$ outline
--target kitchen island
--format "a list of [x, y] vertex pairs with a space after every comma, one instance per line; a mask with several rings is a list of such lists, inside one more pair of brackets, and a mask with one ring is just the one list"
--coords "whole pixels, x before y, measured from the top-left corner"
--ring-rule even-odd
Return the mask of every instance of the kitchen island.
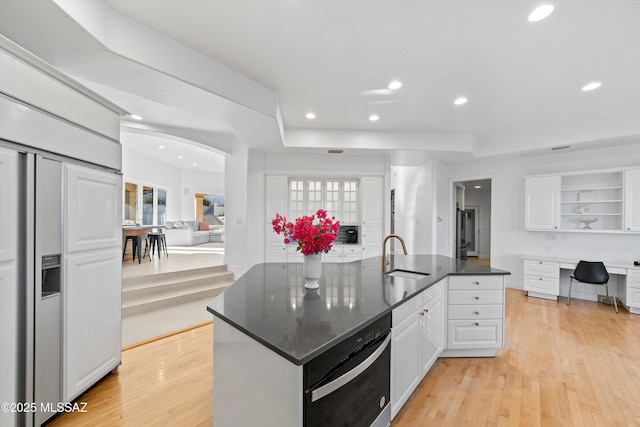
[[[304, 403], [303, 366], [322, 356], [358, 331], [364, 330], [386, 316], [409, 317], [411, 305], [423, 298], [422, 294], [437, 284], [445, 293], [447, 277], [459, 276], [499, 278], [502, 302], [504, 297], [503, 277], [507, 272], [437, 255], [391, 256], [386, 274], [381, 271], [381, 259], [377, 257], [349, 263], [324, 263], [319, 292], [305, 290], [301, 263], [268, 263], [255, 265], [208, 305], [208, 309], [215, 317], [214, 354], [213, 416], [215, 426], [248, 425], [304, 425]], [[502, 347], [502, 319], [500, 321], [497, 346]], [[446, 311], [442, 310], [442, 325], [446, 324]], [[443, 327], [441, 336], [443, 340], [447, 329]], [[487, 349], [480, 349], [484, 357]]]

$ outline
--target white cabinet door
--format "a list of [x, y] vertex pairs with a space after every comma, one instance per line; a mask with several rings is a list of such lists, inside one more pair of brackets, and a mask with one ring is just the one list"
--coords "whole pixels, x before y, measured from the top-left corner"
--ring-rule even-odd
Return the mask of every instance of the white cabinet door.
[[392, 330], [391, 363], [391, 403], [392, 419], [397, 414], [421, 380], [421, 360], [420, 355], [421, 347], [421, 323], [417, 312], [411, 315], [403, 322]]
[[362, 208], [362, 220], [363, 224], [374, 223], [382, 223], [383, 219], [383, 179], [380, 177], [363, 177], [361, 180]]
[[283, 263], [287, 261], [287, 249], [285, 245], [276, 246], [278, 245], [266, 246], [265, 257], [265, 262], [278, 262]]
[[525, 228], [529, 230], [558, 230], [560, 221], [560, 176], [528, 178], [525, 181]]
[[65, 245], [67, 252], [79, 252], [110, 247], [122, 247], [122, 177], [114, 173], [109, 173], [85, 167], [74, 165], [65, 165], [66, 173], [66, 201], [65, 206], [66, 214], [65, 230], [66, 234]]
[[625, 213], [624, 220], [625, 224], [624, 229], [627, 231], [640, 231], [640, 169], [624, 170], [624, 199]]
[[362, 225], [362, 247], [371, 247], [382, 248], [382, 228], [381, 224], [372, 224], [368, 223]]
[[[2, 345], [0, 345], [0, 372], [2, 372], [2, 379], [0, 383], [0, 402], [17, 402], [16, 388], [17, 356], [18, 305], [17, 270], [18, 191], [18, 156], [16, 152], [0, 148], [0, 236], [0, 299], [0, 335], [2, 339]], [[15, 413], [7, 411], [0, 411], [0, 426], [14, 426], [16, 421]]]
[[64, 300], [64, 326], [63, 352], [64, 368], [63, 395], [66, 402], [71, 401], [102, 377], [119, 365], [121, 358], [121, 253], [119, 247], [100, 251], [94, 251], [65, 255], [65, 268], [67, 277], [66, 286], [63, 290]]
[[266, 188], [265, 189], [266, 215], [265, 223], [270, 224], [275, 217], [276, 213], [278, 213], [283, 216], [287, 216], [288, 208], [287, 210], [288, 200], [288, 180], [287, 176], [266, 176], [265, 181]]
[[433, 365], [442, 351], [444, 346], [444, 315], [442, 299], [442, 294], [440, 293], [423, 307], [421, 319], [422, 327], [421, 376], [422, 378]]

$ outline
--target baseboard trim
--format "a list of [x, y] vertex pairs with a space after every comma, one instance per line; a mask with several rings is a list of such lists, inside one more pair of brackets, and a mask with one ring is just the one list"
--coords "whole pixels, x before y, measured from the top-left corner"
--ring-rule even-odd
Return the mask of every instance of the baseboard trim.
[[163, 339], [185, 332], [198, 328], [212, 324], [213, 320], [201, 323], [185, 328], [165, 334], [152, 338], [136, 343], [127, 346], [122, 348], [122, 352], [144, 345]]

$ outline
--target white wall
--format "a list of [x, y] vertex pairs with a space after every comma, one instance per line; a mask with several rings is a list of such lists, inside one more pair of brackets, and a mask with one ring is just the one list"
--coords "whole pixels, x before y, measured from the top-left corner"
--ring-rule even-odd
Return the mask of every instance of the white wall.
[[225, 178], [222, 173], [205, 171], [199, 172], [182, 170], [170, 164], [162, 162], [131, 149], [123, 147], [122, 161], [123, 167], [122, 171], [124, 182], [129, 182], [162, 188], [167, 190], [167, 220], [184, 220], [195, 219], [195, 192], [224, 194], [225, 188], [224, 184]]
[[395, 190], [396, 199], [395, 210], [395, 232], [404, 238], [409, 253], [436, 254], [448, 255], [448, 241], [450, 237], [448, 228], [450, 223], [449, 214], [450, 187], [449, 172], [447, 167], [436, 161], [428, 161], [422, 166], [391, 166], [391, 188]]
[[353, 176], [372, 175], [383, 176], [386, 171], [387, 165], [384, 157], [376, 156], [355, 156], [331, 154], [324, 154], [312, 155], [308, 154], [292, 155], [278, 155], [270, 154], [265, 156], [264, 161], [265, 173], [270, 174], [274, 174], [281, 173], [289, 175], [302, 174], [300, 175], [337, 176]]
[[524, 230], [524, 176], [548, 173], [558, 173], [609, 168], [640, 167], [640, 143], [608, 149], [587, 150], [571, 152], [562, 152], [541, 156], [531, 156], [508, 160], [488, 162], [478, 161], [472, 164], [461, 165], [451, 168], [451, 181], [463, 181], [477, 177], [492, 177], [492, 227], [491, 262], [492, 267], [510, 271], [511, 275], [506, 278], [508, 286], [522, 288], [522, 254], [541, 254], [592, 260], [608, 260], [621, 261], [629, 263], [640, 258], [640, 234], [601, 234], [546, 232], [530, 232]]
[[[249, 188], [248, 173], [249, 149], [236, 139], [233, 143], [233, 154], [226, 157], [225, 167], [225, 263], [229, 271], [233, 272], [237, 278], [253, 265], [248, 255], [249, 240], [248, 213], [248, 200]], [[257, 221], [252, 216], [252, 221]]]
[[[431, 173], [432, 169], [430, 165], [422, 166], [391, 166], [391, 189], [395, 189], [395, 233], [401, 236], [405, 241], [408, 252], [413, 254], [422, 253], [432, 253], [432, 216], [433, 197]], [[396, 245], [396, 250], [401, 249]]]
[[181, 173], [181, 194], [180, 213], [179, 218], [168, 218], [173, 219], [195, 219], [195, 193], [214, 194], [225, 194], [225, 178], [224, 173], [215, 172], [183, 170]]

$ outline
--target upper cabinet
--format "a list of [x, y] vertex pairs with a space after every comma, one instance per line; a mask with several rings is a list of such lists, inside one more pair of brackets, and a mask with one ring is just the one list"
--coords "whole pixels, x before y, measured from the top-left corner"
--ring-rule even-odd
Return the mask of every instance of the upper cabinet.
[[574, 174], [526, 178], [525, 185], [526, 200], [525, 213], [525, 229], [530, 230], [589, 232], [640, 232], [640, 170], [623, 170], [596, 171]]
[[624, 229], [627, 231], [633, 231], [640, 232], [640, 169], [624, 170], [624, 187], [625, 225]]
[[560, 176], [544, 177], [528, 178], [525, 182], [525, 195], [526, 199], [525, 216], [525, 228], [528, 230], [554, 230], [559, 228], [560, 208]]
[[379, 177], [363, 177], [361, 181], [362, 185], [362, 220], [363, 224], [372, 223], [382, 223], [383, 215], [383, 179]]

